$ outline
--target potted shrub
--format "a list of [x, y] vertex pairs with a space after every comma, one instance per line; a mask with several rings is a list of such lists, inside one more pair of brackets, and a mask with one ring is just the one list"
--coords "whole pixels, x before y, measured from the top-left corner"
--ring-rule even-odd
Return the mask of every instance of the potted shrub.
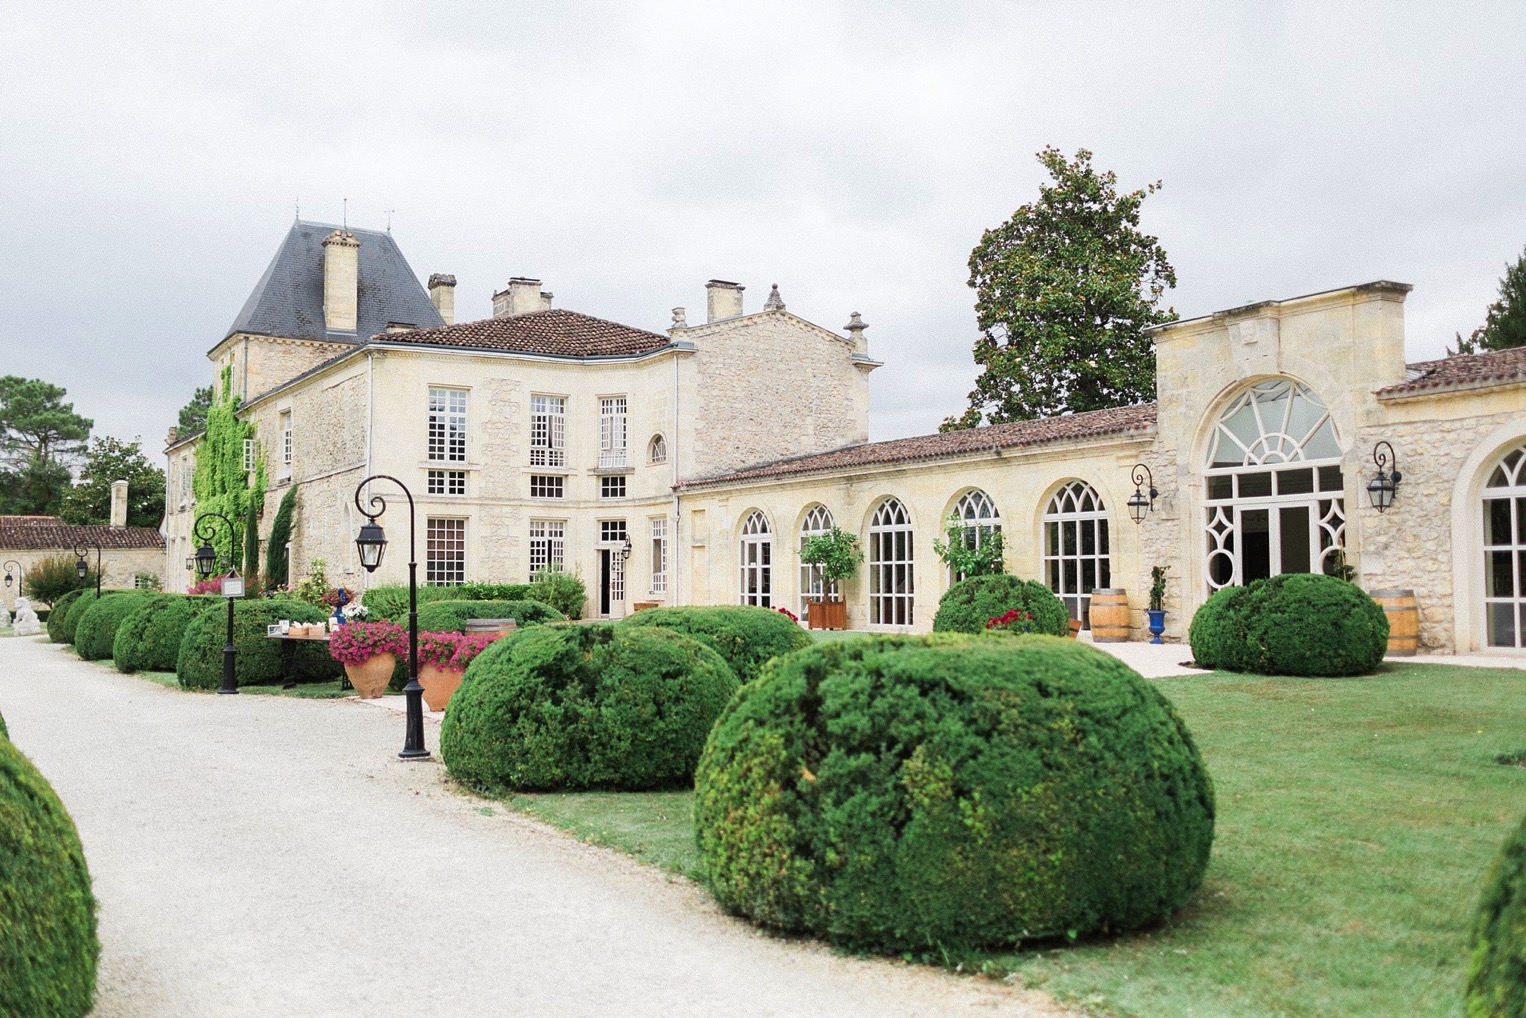
[[846, 605], [841, 596], [840, 581], [854, 576], [863, 556], [856, 536], [840, 529], [834, 525], [828, 532], [807, 538], [801, 548], [801, 561], [817, 568], [822, 581], [823, 596], [809, 600], [808, 625], [811, 629], [847, 629]]
[[502, 634], [478, 634], [466, 635], [455, 632], [426, 632], [419, 635], [419, 680], [423, 688], [423, 699], [431, 711], [443, 711], [461, 683], [465, 669], [479, 653]]
[[1164, 601], [1166, 589], [1166, 574], [1168, 566], [1154, 566], [1151, 571], [1152, 581], [1149, 598], [1149, 606], [1147, 610], [1149, 631], [1152, 635], [1151, 644], [1161, 644], [1165, 616]]
[[399, 658], [408, 654], [408, 632], [394, 623], [382, 622], [355, 622], [336, 628], [329, 641], [330, 654], [344, 665], [347, 676], [361, 698], [366, 699], [380, 697], [386, 689]]

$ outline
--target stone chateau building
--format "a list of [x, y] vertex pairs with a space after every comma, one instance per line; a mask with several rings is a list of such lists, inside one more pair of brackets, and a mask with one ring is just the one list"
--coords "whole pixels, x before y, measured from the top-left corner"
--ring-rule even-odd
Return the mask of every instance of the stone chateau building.
[[[790, 315], [775, 289], [759, 313], [745, 314], [740, 285], [711, 280], [704, 323], [689, 324], [682, 308], [664, 335], [553, 308], [538, 280], [517, 278], [495, 298], [493, 319], [454, 325], [452, 277], [432, 275], [427, 296], [388, 235], [298, 223], [211, 360], [231, 368], [271, 468], [266, 521], [289, 483], [302, 489], [292, 568], [317, 557], [354, 583], [355, 483], [369, 472], [394, 473], [416, 492], [422, 581], [522, 580], [540, 566], [558, 563], [589, 580], [591, 614], [619, 616], [639, 603], [752, 603], [800, 610], [816, 582], [797, 554], [804, 537], [836, 525], [861, 537], [868, 559], [844, 590], [850, 627], [925, 632], [951, 578], [932, 547], [951, 515], [968, 528], [1001, 528], [1010, 572], [1044, 579], [1084, 621], [1094, 588], [1126, 588], [1140, 632], [1152, 565], [1169, 566], [1168, 636], [1182, 637], [1191, 614], [1215, 588], [1282, 572], [1351, 570], [1366, 589], [1411, 588], [1420, 604], [1424, 650], [1522, 652], [1526, 645], [1526, 349], [1406, 364], [1403, 307], [1409, 286], [1383, 281], [1223, 311], [1156, 329], [1158, 403], [884, 442], [866, 443], [868, 352], [856, 313], [842, 335]], [[169, 564], [188, 555], [190, 438], [170, 444]], [[1391, 507], [1380, 513], [1368, 498], [1379, 449], [1398, 480]], [[402, 581], [407, 553], [392, 551], [375, 582]], [[396, 502], [385, 520], [395, 541], [405, 532]], [[1127, 506], [1136, 491], [1149, 506], [1137, 524]]]

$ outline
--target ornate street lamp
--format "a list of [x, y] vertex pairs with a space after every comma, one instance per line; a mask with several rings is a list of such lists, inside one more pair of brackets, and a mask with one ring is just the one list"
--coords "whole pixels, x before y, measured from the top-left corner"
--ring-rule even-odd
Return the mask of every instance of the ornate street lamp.
[[[408, 500], [410, 553], [409, 570], [409, 680], [404, 689], [407, 714], [404, 749], [397, 755], [404, 760], [427, 759], [430, 755], [424, 744], [422, 697], [423, 688], [418, 680], [418, 635], [415, 524], [415, 506], [410, 490], [401, 481], [389, 475], [373, 475], [364, 479], [357, 487], [354, 498], [356, 507], [367, 520], [362, 526], [355, 542], [362, 566], [369, 572], [373, 572], [381, 565], [388, 542], [383, 529], [377, 521], [386, 511], [387, 503], [383, 495], [372, 495], [364, 505], [361, 496], [367, 484], [376, 480], [385, 480], [396, 484]], [[367, 511], [367, 503], [376, 511]]]
[[[1126, 503], [1133, 521], [1137, 524], [1141, 524], [1149, 512], [1153, 509], [1155, 500], [1159, 494], [1153, 483], [1153, 475], [1146, 465], [1142, 463], [1134, 465], [1131, 477], [1136, 486], [1134, 493], [1129, 497]], [[1146, 484], [1148, 488], [1148, 495], [1144, 494]]]
[[102, 567], [101, 560], [101, 546], [95, 542], [82, 541], [75, 546], [74, 551], [77, 557], [76, 568], [76, 575], [82, 581], [89, 575], [89, 566], [86, 557], [90, 548], [94, 548], [97, 552], [96, 575], [96, 594], [98, 600], [101, 594]]
[[[21, 564], [15, 560], [7, 560], [2, 567], [5, 569], [4, 584], [8, 590], [14, 583], [17, 587], [17, 594], [18, 598], [24, 595], [24, 574]], [[13, 566], [15, 570], [14, 579], [12, 571]]]
[[228, 603], [222, 679], [218, 694], [238, 694], [235, 672], [234, 621], [235, 615], [235, 599], [244, 596], [244, 582], [231, 562], [232, 551], [238, 544], [237, 531], [229, 518], [218, 513], [208, 512], [198, 516], [193, 523], [192, 536], [203, 543], [188, 563], [193, 564], [197, 575], [203, 581], [210, 578], [218, 566], [218, 556], [211, 542], [216, 533], [215, 521], [219, 521], [227, 527], [230, 544], [230, 560], [227, 573], [222, 580], [221, 591]]
[[[1373, 457], [1378, 469], [1375, 478], [1366, 486], [1371, 503], [1381, 514], [1392, 505], [1402, 476], [1397, 469], [1396, 455], [1392, 446], [1387, 440], [1377, 442], [1374, 448]], [[1387, 446], [1388, 454], [1384, 455], [1380, 450]], [[1385, 468], [1391, 463], [1394, 468], [1390, 471]]]

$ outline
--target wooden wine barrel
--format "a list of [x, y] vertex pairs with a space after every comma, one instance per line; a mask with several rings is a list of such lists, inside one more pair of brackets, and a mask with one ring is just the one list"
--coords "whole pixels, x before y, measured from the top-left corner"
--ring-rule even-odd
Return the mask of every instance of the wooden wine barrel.
[[1414, 656], [1417, 652], [1419, 632], [1419, 615], [1417, 601], [1412, 589], [1382, 589], [1371, 591], [1371, 596], [1386, 612], [1389, 624], [1389, 636], [1387, 650], [1388, 656]]
[[1126, 590], [1119, 588], [1097, 588], [1091, 592], [1089, 613], [1093, 642], [1127, 642], [1130, 632], [1130, 613]]

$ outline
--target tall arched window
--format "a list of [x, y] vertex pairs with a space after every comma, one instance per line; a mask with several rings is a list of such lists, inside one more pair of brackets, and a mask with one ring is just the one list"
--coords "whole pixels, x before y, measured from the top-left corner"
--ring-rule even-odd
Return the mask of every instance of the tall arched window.
[[[800, 617], [805, 618], [808, 612], [808, 602], [814, 598], [820, 598], [833, 591], [824, 589], [823, 579], [818, 568], [802, 562], [800, 566]], [[825, 534], [831, 530], [834, 521], [831, 512], [824, 506], [816, 503], [806, 514], [802, 522], [799, 535], [799, 546], [802, 551], [806, 539]]]
[[1089, 630], [1089, 601], [1093, 589], [1110, 587], [1110, 548], [1108, 519], [1101, 497], [1088, 483], [1077, 480], [1064, 484], [1049, 501], [1043, 519], [1043, 555], [1045, 575], [1049, 586], [1065, 603], [1072, 618], [1080, 621]]
[[1491, 647], [1526, 648], [1526, 443], [1506, 453], [1488, 475], [1483, 494], [1483, 523], [1486, 643]]
[[771, 607], [771, 560], [772, 538], [766, 517], [759, 511], [754, 511], [746, 519], [743, 525], [740, 546], [740, 604]]
[[1290, 380], [1280, 379], [1254, 384], [1228, 406], [1215, 426], [1206, 472], [1206, 539], [1207, 573], [1210, 591], [1281, 573], [1335, 571], [1344, 561], [1344, 486], [1339, 439], [1325, 405], [1308, 387]]
[[912, 528], [909, 515], [901, 502], [892, 498], [882, 503], [873, 514], [869, 530], [868, 566], [870, 583], [869, 596], [869, 621], [871, 625], [908, 626], [912, 624], [914, 590]]
[[648, 449], [648, 463], [653, 464], [661, 464], [667, 462], [667, 444], [664, 436], [659, 433], [651, 438]]
[[[979, 489], [974, 489], [963, 495], [955, 504], [951, 514], [960, 526], [962, 539], [966, 547], [977, 548], [990, 539], [991, 535], [1001, 531], [1001, 521], [994, 503], [987, 493]], [[966, 574], [950, 569], [950, 583], [966, 578]]]

